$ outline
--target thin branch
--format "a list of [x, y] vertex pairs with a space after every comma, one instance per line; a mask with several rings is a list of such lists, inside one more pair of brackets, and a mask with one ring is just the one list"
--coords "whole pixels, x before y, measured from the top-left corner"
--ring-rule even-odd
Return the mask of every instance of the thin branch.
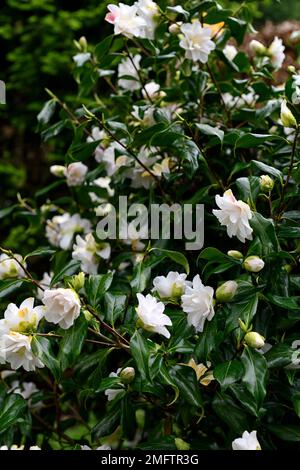
[[151, 104], [153, 104], [153, 101], [150, 96], [145, 86], [145, 84], [143, 80], [139, 70], [134, 62], [133, 58], [128, 47], [127, 42], [125, 42], [125, 46], [128, 57], [131, 63], [137, 74], [141, 85], [147, 97]]
[[89, 305], [85, 305], [85, 307], [99, 322], [102, 327], [111, 334], [117, 339], [118, 345], [125, 349], [129, 349], [129, 342], [119, 333], [113, 328], [101, 319], [96, 311]]

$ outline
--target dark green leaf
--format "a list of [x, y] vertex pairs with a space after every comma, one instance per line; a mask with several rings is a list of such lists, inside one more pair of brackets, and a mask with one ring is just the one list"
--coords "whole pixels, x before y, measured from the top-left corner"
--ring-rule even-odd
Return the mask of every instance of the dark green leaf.
[[212, 405], [213, 409], [220, 419], [227, 424], [231, 431], [232, 431], [237, 435], [241, 435], [247, 427], [247, 421], [246, 416], [242, 409], [236, 404], [232, 398], [224, 394], [218, 393], [213, 400]]
[[224, 388], [240, 380], [243, 374], [243, 367], [241, 363], [236, 360], [232, 360], [234, 361], [229, 361], [224, 363], [218, 364], [214, 369], [213, 373], [215, 379], [217, 379], [221, 386]]
[[280, 439], [284, 440], [285, 441], [296, 442], [300, 442], [300, 426], [294, 425], [269, 425], [267, 426], [271, 433], [275, 435]]
[[139, 331], [136, 331], [132, 337], [130, 343], [130, 350], [134, 359], [136, 363], [137, 369], [141, 375], [142, 379], [146, 379], [150, 380], [149, 365], [150, 356], [155, 350], [155, 344], [150, 339], [146, 339]]
[[266, 393], [267, 367], [267, 362], [263, 355], [256, 351], [246, 346], [241, 357], [241, 360], [245, 370], [242, 380], [245, 385], [247, 389], [255, 399], [257, 404], [258, 409], [262, 406]]
[[181, 252], [173, 251], [155, 247], [150, 250], [151, 251], [158, 251], [164, 255], [164, 257], [167, 257], [171, 259], [181, 266], [183, 266], [187, 274], [189, 274], [189, 264], [187, 259]]
[[56, 252], [55, 250], [49, 247], [41, 247], [27, 254], [24, 258], [24, 260], [25, 260], [30, 257], [40, 256], [44, 256], [51, 255]]
[[108, 272], [107, 274], [95, 275], [90, 275], [85, 284], [85, 288], [89, 304], [93, 307], [96, 307], [99, 303], [101, 299], [104, 295], [111, 285], [113, 278], [113, 272]]
[[24, 282], [26, 282], [26, 281], [18, 279], [3, 279], [5, 280], [0, 280], [0, 298], [6, 297], [10, 294], [16, 290], [20, 287], [21, 287]]
[[44, 337], [34, 336], [31, 343], [32, 350], [35, 356], [39, 358], [44, 365], [51, 371], [56, 381], [59, 381], [61, 374], [61, 370], [59, 361], [56, 358], [53, 353], [50, 340]]
[[80, 315], [78, 319], [75, 321], [74, 325], [67, 330], [66, 331], [62, 340], [60, 343], [60, 348], [58, 356], [58, 360], [63, 370], [73, 365], [75, 361], [80, 354], [86, 336], [88, 325], [84, 315]]
[[106, 319], [113, 327], [115, 323], [120, 318], [121, 322], [125, 312], [126, 306], [126, 299], [127, 299], [126, 295], [112, 294], [107, 292], [104, 296], [105, 309], [105, 313]]
[[56, 271], [54, 275], [51, 282], [51, 286], [55, 285], [57, 283], [62, 279], [67, 276], [70, 276], [77, 272], [80, 266], [80, 262], [72, 259], [57, 272]]
[[0, 433], [4, 432], [16, 423], [17, 423], [20, 418], [22, 418], [27, 407], [27, 402], [18, 394], [10, 393], [12, 394], [7, 395], [4, 400], [1, 406], [0, 419]]
[[98, 439], [105, 436], [110, 434], [114, 431], [118, 424], [120, 419], [121, 409], [119, 403], [116, 403], [110, 410], [106, 412], [104, 416], [96, 426], [92, 429], [92, 433], [93, 439], [97, 438]]

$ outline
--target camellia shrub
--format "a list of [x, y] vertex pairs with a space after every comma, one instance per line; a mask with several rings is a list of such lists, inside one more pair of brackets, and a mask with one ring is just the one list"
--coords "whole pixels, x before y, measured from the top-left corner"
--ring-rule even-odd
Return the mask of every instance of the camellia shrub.
[[43, 141], [68, 141], [65, 153], [50, 169], [53, 179], [49, 187], [41, 187], [34, 198], [19, 198], [13, 207], [4, 209], [12, 227], [19, 218], [26, 222], [37, 248], [31, 253], [1, 247], [0, 268], [1, 321], [0, 328], [1, 390], [0, 443], [3, 448], [37, 446], [43, 449], [223, 449], [246, 450], [296, 448], [300, 440], [299, 321], [299, 243], [300, 231], [299, 188], [300, 175], [298, 141], [299, 131], [300, 75], [290, 66], [288, 82], [275, 86], [272, 75], [284, 65], [284, 43], [276, 36], [269, 45], [252, 40], [249, 55], [242, 51], [245, 32], [253, 32], [247, 1], [237, 9], [223, 8], [215, 1], [191, 1], [176, 5], [167, 1], [140, 0], [134, 3], [109, 5], [106, 17], [112, 32], [93, 49], [84, 36], [76, 42], [78, 51], [73, 58], [80, 107], [49, 90], [49, 99], [37, 117]]

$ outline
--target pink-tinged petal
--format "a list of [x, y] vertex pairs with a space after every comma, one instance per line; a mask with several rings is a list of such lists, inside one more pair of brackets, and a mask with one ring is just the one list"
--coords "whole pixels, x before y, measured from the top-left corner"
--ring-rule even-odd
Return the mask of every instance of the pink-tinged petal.
[[111, 12], [109, 13], [107, 13], [106, 17], [105, 15], [105, 20], [110, 23], [113, 24], [115, 23], [117, 15]]

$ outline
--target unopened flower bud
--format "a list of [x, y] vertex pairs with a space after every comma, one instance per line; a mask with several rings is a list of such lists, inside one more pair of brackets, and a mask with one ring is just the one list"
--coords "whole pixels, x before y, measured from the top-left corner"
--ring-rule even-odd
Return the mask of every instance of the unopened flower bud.
[[282, 104], [281, 105], [281, 115], [280, 115], [283, 126], [289, 128], [293, 128], [297, 127], [297, 122], [294, 116], [288, 107], [287, 104], [286, 100], [283, 100]]
[[263, 336], [256, 332], [250, 332], [245, 335], [244, 339], [247, 345], [253, 348], [259, 349], [263, 347], [265, 344], [265, 339]]
[[252, 40], [249, 44], [250, 51], [258, 55], [265, 55], [266, 51], [266, 47], [260, 42], [256, 40]]
[[250, 256], [246, 258], [243, 265], [244, 267], [247, 271], [256, 273], [261, 271], [264, 267], [265, 264], [263, 260], [257, 256]]
[[77, 293], [84, 285], [85, 281], [85, 275], [82, 271], [78, 274], [73, 276], [72, 277], [68, 282], [68, 283], [72, 289], [73, 288]]
[[83, 36], [78, 40], [80, 41], [78, 41], [82, 51], [85, 52], [87, 51], [87, 45], [88, 47], [87, 41], [85, 36]]
[[179, 438], [175, 438], [175, 443], [177, 450], [184, 451], [189, 450], [190, 448], [190, 444], [183, 440], [184, 439]]
[[180, 31], [180, 27], [181, 29], [182, 22], [176, 22], [178, 23], [174, 23], [169, 26], [169, 31], [170, 33], [175, 35], [179, 33]]
[[88, 310], [84, 309], [82, 311], [86, 320], [88, 323], [95, 318], [93, 316]]
[[289, 65], [287, 69], [289, 73], [294, 74], [296, 73], [296, 69], [294, 65]]
[[243, 255], [240, 251], [234, 250], [229, 250], [227, 253], [227, 255], [234, 258], [238, 260], [243, 259]]
[[121, 379], [123, 383], [127, 384], [133, 381], [135, 377], [135, 369], [132, 367], [126, 367], [120, 372], [119, 376]]
[[64, 177], [65, 175], [65, 167], [61, 165], [53, 165], [50, 167], [50, 171], [54, 176], [59, 177]]
[[228, 302], [232, 300], [235, 295], [238, 285], [235, 281], [227, 281], [217, 288], [216, 293], [216, 299], [220, 302]]
[[274, 181], [270, 176], [266, 175], [262, 175], [260, 178], [260, 186], [262, 191], [267, 192], [272, 191], [272, 190], [274, 186]]

